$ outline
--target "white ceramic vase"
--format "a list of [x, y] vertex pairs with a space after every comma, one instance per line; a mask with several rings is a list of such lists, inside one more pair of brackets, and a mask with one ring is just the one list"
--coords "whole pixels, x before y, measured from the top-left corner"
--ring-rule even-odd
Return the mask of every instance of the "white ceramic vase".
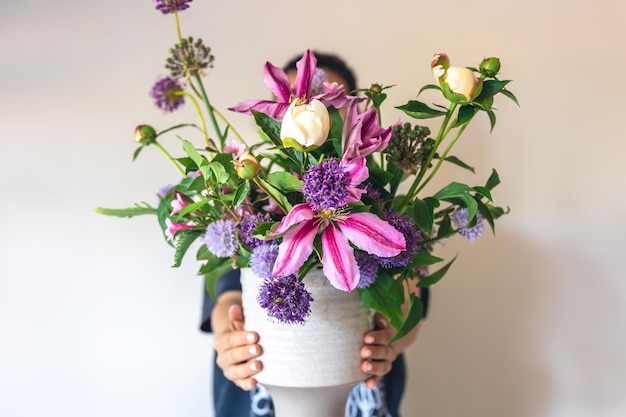
[[311, 314], [304, 325], [279, 323], [269, 318], [257, 302], [258, 288], [262, 281], [247, 267], [241, 270], [242, 294], [246, 328], [259, 333], [259, 343], [264, 351], [261, 358], [263, 369], [257, 376], [257, 380], [267, 388], [274, 402], [276, 417], [343, 417], [348, 396], [352, 388], [359, 382], [365, 380], [366, 375], [360, 371], [361, 359], [359, 353], [365, 333], [372, 328], [373, 313], [360, 299], [356, 292], [346, 292], [338, 290], [331, 285], [321, 271], [317, 269], [310, 272], [303, 281], [314, 300], [311, 304]]

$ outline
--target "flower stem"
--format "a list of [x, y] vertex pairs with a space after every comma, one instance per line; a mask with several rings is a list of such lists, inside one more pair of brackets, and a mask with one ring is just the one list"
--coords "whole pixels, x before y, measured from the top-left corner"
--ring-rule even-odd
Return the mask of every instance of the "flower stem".
[[219, 110], [215, 108], [213, 108], [214, 113], [223, 121], [223, 123], [227, 125], [229, 129], [229, 131], [233, 132], [233, 133], [240, 142], [245, 145], [247, 150], [250, 151], [250, 148], [244, 139], [234, 127], [234, 126], [229, 123], [229, 122]]
[[195, 108], [198, 115], [205, 141], [206, 147], [210, 147], [215, 145], [210, 142], [213, 142], [209, 139], [205, 121], [200, 107], [195, 97], [191, 94], [187, 92], [182, 91], [175, 94], [182, 95], [188, 97], [193, 103]]
[[421, 169], [401, 203], [400, 208], [400, 212], [404, 212], [407, 207], [409, 202], [415, 198], [421, 181], [425, 174], [439, 146], [449, 131], [448, 124], [456, 108], [457, 104], [455, 103], [451, 103], [438, 132], [434, 145], [425, 162], [422, 166]]
[[175, 22], [177, 33], [178, 41], [180, 42], [182, 39], [180, 24], [178, 15], [177, 11], [174, 11]]
[[202, 82], [202, 81], [198, 72], [196, 72], [193, 74], [200, 91], [201, 95], [208, 112], [216, 134], [218, 137], [220, 144], [220, 151], [224, 151], [223, 150], [225, 143], [225, 139], [220, 129], [214, 114], [214, 110], [210, 103]]
[[154, 140], [154, 144], [166, 157], [176, 168], [183, 177], [187, 177], [184, 171], [176, 161], [171, 155], [161, 144]]
[[465, 129], [469, 123], [465, 123], [458, 131], [452, 141], [449, 143], [444, 152], [440, 157], [438, 162], [433, 170], [416, 191], [418, 193], [430, 182], [437, 172], [447, 156], [450, 151]]

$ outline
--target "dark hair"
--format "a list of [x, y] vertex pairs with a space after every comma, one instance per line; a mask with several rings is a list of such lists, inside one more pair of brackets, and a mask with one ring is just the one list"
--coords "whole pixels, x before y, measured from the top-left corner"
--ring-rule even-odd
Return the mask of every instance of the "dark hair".
[[[337, 72], [346, 81], [347, 85], [345, 85], [346, 91], [349, 92], [356, 90], [357, 86], [356, 77], [354, 73], [339, 56], [331, 54], [326, 54], [315, 51], [312, 51], [317, 59], [317, 68], [326, 68]], [[301, 60], [301, 55], [295, 57], [283, 66], [283, 71], [295, 70], [297, 61]]]

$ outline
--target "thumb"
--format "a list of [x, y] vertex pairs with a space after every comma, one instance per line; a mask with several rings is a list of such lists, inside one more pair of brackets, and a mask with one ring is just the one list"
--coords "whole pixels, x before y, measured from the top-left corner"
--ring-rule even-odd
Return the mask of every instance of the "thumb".
[[228, 318], [233, 329], [234, 330], [243, 330], [244, 318], [242, 306], [238, 305], [231, 305], [228, 310]]

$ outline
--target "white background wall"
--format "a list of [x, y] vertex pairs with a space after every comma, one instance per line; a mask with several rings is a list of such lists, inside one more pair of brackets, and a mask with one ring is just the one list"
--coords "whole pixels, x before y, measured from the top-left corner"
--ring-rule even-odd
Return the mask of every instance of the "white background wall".
[[[622, 2], [567, 0], [409, 2], [341, 1], [322, 0], [313, 4], [293, 1], [196, 0], [181, 17], [184, 33], [201, 37], [213, 48], [217, 61], [206, 82], [215, 106], [222, 108], [248, 98], [267, 97], [261, 70], [266, 59], [279, 64], [306, 47], [342, 54], [358, 71], [361, 86], [374, 82], [398, 85], [391, 91], [386, 123], [399, 117], [390, 107], [414, 96], [421, 85], [432, 82], [428, 64], [433, 52], [447, 51], [455, 65], [476, 65], [486, 55], [502, 57], [502, 77], [511, 79], [522, 108], [501, 99], [496, 128], [491, 136], [485, 116], [477, 120], [454, 152], [478, 167], [477, 176], [462, 178], [478, 185], [496, 166], [503, 180], [494, 197], [513, 211], [498, 224], [497, 238], [487, 236], [475, 245], [455, 240], [440, 253], [459, 257], [452, 271], [434, 290], [431, 314], [410, 354], [410, 380], [404, 405], [404, 416], [439, 417], [609, 417], [626, 415], [626, 331], [626, 286], [623, 269], [625, 240], [624, 131], [626, 8]], [[153, 148], [131, 164], [134, 126], [146, 122], [161, 128], [194, 117], [190, 106], [173, 116], [162, 116], [147, 97], [151, 85], [165, 73], [162, 65], [175, 36], [172, 17], [155, 12], [150, 1], [3, 1], [0, 16], [0, 331], [0, 416], [210, 416], [211, 339], [198, 331], [202, 282], [191, 259], [180, 269], [170, 269], [172, 252], [162, 241], [153, 218], [129, 220], [100, 217], [91, 211], [96, 206], [123, 207], [139, 200], [153, 201], [153, 190], [177, 178]], [[250, 120], [234, 117], [233, 122], [249, 130]], [[461, 175], [452, 167], [440, 181]]]

